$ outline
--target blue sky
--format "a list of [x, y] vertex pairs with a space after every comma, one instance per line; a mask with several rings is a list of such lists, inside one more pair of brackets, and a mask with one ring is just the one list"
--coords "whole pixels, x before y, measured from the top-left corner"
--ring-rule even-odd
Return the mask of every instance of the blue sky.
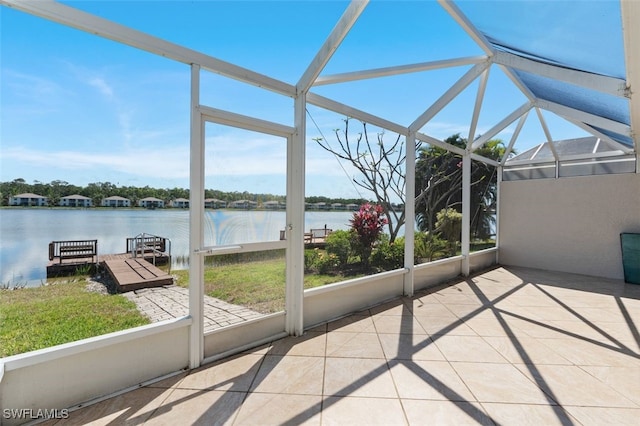
[[[0, 181], [25, 178], [28, 182], [62, 180], [78, 185], [108, 181], [121, 186], [188, 187], [189, 159], [189, 67], [182, 64], [4, 7], [0, 7]], [[85, 1], [64, 3], [295, 85], [348, 4], [343, 1], [250, 2], [198, 1], [186, 2], [154, 1]], [[329, 74], [482, 54], [480, 50], [435, 1], [409, 2], [372, 1], [322, 73]], [[212, 189], [285, 194], [285, 143], [282, 139], [211, 124], [206, 126], [206, 187]], [[468, 69], [460, 68], [318, 87], [312, 91], [407, 126]], [[312, 139], [322, 135], [336, 146], [333, 130], [342, 126], [342, 116], [310, 106], [307, 135], [307, 194], [349, 198], [370, 195], [356, 191], [351, 181], [357, 174], [318, 147]], [[289, 125], [293, 124], [293, 100], [216, 75], [202, 73], [202, 104]], [[523, 103], [525, 99], [496, 67], [492, 70], [477, 133], [484, 132]], [[477, 89], [475, 82], [422, 129], [427, 134], [442, 139], [459, 132], [466, 136]], [[520, 153], [545, 139], [534, 113], [529, 119], [517, 144]], [[582, 131], [546, 113], [555, 140], [585, 135]], [[498, 136], [508, 142], [514, 125]], [[488, 16], [493, 8], [474, 12]], [[387, 131], [384, 140], [393, 140], [395, 135]], [[371, 127], [372, 135], [382, 130]]]

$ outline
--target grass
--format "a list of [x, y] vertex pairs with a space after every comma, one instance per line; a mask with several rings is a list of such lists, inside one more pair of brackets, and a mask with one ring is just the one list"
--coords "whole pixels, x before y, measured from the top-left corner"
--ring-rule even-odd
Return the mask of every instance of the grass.
[[[249, 262], [238, 264], [228, 264], [220, 266], [205, 267], [204, 279], [205, 285], [204, 294], [235, 304], [244, 306], [262, 313], [270, 313], [282, 311], [285, 305], [285, 262], [283, 258]], [[357, 276], [306, 274], [304, 278], [304, 288], [307, 289], [345, 280]], [[178, 285], [188, 288], [189, 270], [172, 271]]]
[[0, 357], [8, 356], [79, 340], [150, 323], [148, 319], [140, 314], [134, 303], [118, 295], [105, 295], [85, 291], [86, 280], [33, 288], [25, 288], [14, 290], [0, 290]]

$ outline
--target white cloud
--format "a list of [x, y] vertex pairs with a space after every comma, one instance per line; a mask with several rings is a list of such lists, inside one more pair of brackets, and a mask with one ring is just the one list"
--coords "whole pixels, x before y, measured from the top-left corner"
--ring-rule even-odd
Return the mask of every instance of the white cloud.
[[102, 78], [98, 77], [94, 77], [89, 79], [88, 84], [96, 88], [103, 95], [109, 99], [111, 99], [114, 97], [114, 93], [113, 88]]

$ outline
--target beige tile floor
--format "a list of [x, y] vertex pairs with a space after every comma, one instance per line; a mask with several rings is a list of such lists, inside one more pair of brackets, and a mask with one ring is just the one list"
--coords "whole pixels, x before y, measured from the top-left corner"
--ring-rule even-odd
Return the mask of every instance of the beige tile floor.
[[640, 286], [598, 278], [503, 266], [474, 277], [391, 302], [321, 326], [297, 338], [287, 338], [245, 353], [72, 412], [70, 418], [57, 424], [198, 424], [259, 425], [282, 424], [338, 425], [462, 425], [466, 424], [507, 425], [640, 425]]

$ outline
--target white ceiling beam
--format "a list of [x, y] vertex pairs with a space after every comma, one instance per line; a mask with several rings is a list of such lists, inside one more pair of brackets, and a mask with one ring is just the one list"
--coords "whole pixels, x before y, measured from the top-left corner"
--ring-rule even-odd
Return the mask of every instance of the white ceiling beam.
[[446, 68], [471, 65], [483, 62], [487, 60], [487, 56], [475, 56], [473, 57], [467, 57], [405, 65], [350, 72], [323, 76], [319, 76], [315, 81], [314, 86], [333, 84], [397, 75], [403, 74], [420, 72]]
[[490, 70], [488, 67], [483, 73], [480, 79], [474, 109], [467, 140], [467, 150], [470, 150], [474, 139], [478, 121], [485, 93]]
[[626, 70], [627, 86], [629, 93], [630, 116], [631, 130], [630, 135], [633, 140], [637, 157], [636, 170], [640, 174], [640, 64], [640, 27], [638, 24], [640, 21], [640, 2], [634, 1], [621, 1], [621, 10]]
[[559, 160], [558, 154], [553, 143], [553, 139], [550, 132], [540, 108], [535, 108], [540, 124], [544, 132], [550, 149], [555, 160]]
[[499, 167], [500, 163], [499, 162], [477, 154], [471, 152], [470, 156], [472, 160], [483, 162], [483, 163], [491, 165], [495, 167]]
[[198, 109], [206, 121], [211, 121], [216, 123], [272, 135], [284, 137], [288, 137], [294, 134], [295, 129], [289, 126], [235, 113], [206, 106], [199, 106]]
[[496, 64], [525, 71], [530, 73], [584, 87], [593, 90], [619, 97], [626, 97], [626, 82], [621, 79], [595, 74], [552, 65], [535, 61], [506, 52], [500, 51], [496, 51], [491, 60]]
[[400, 125], [366, 112], [357, 109], [319, 95], [310, 92], [307, 96], [307, 102], [310, 104], [338, 113], [348, 117], [352, 117], [362, 121], [403, 135], [407, 135], [408, 131], [407, 127]]
[[521, 116], [515, 129], [511, 139], [508, 145], [505, 150], [504, 156], [501, 160], [501, 165], [504, 165], [512, 151], [516, 141], [525, 123], [527, 118], [530, 111], [528, 111]]
[[52, 1], [34, 1], [0, 0], [0, 4], [55, 22], [115, 41], [189, 65], [194, 64], [200, 65], [202, 69], [288, 96], [295, 96], [295, 87], [289, 84], [201, 53], [110, 21], [63, 4]]
[[307, 92], [313, 84], [339, 46], [364, 10], [367, 5], [369, 0], [352, 0], [351, 2], [314, 58], [301, 77], [296, 86], [298, 93], [303, 92]]
[[486, 38], [468, 19], [457, 6], [450, 0], [438, 0], [438, 2], [456, 21], [479, 46], [487, 55], [492, 56], [495, 50]]
[[522, 116], [530, 110], [534, 106], [531, 102], [527, 102], [515, 110], [502, 120], [480, 137], [473, 142], [472, 147], [472, 151], [474, 151], [481, 147], [488, 141], [509, 125], [514, 121]]
[[466, 155], [464, 149], [458, 147], [432, 137], [420, 132], [416, 132], [416, 139], [421, 141], [441, 148], [462, 156]]
[[629, 126], [625, 124], [599, 116], [549, 101], [541, 99], [537, 99], [535, 102], [535, 106], [552, 112], [566, 119], [571, 119], [579, 121], [623, 135], [629, 136], [631, 130]]
[[421, 128], [448, 104], [470, 84], [475, 79], [485, 71], [490, 65], [490, 61], [486, 60], [484, 62], [477, 64], [466, 73], [430, 107], [415, 120], [409, 127], [410, 131], [417, 131]]

